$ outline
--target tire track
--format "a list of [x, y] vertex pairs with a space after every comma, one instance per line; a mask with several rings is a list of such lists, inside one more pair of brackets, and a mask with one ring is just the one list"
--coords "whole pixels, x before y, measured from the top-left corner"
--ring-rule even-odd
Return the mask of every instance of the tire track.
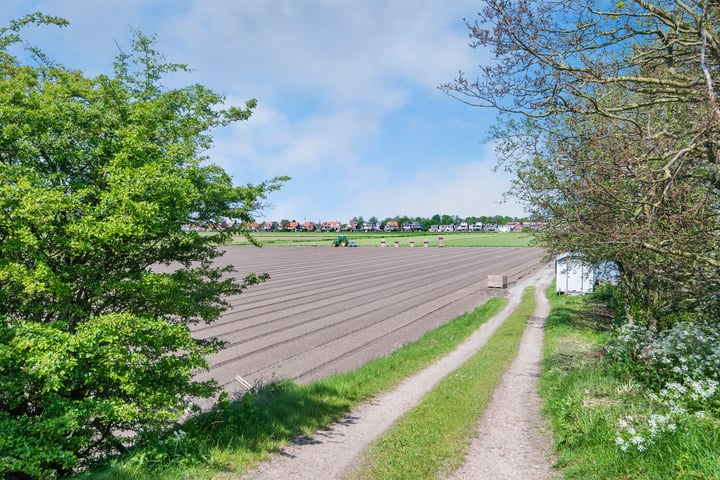
[[[347, 416], [329, 427], [317, 432], [312, 437], [282, 449], [278, 455], [240, 478], [257, 480], [283, 478], [306, 479], [343, 479], [357, 464], [363, 449], [377, 438], [399, 418], [411, 409], [443, 378], [465, 363], [481, 348], [518, 305], [524, 288], [533, 281], [533, 277], [526, 276], [512, 288], [508, 304], [503, 310], [474, 332], [472, 336], [451, 353], [423, 370], [401, 382], [396, 388], [360, 405]], [[544, 276], [552, 273], [550, 268], [539, 273]], [[495, 478], [489, 476], [472, 478]], [[519, 476], [511, 478], [534, 478]]]

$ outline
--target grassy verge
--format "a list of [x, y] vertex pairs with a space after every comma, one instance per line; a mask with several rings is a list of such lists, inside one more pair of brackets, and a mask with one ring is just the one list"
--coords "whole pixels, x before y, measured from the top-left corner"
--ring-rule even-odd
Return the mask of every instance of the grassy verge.
[[[400, 232], [376, 233], [354, 232], [328, 233], [284, 232], [258, 232], [252, 234], [262, 245], [331, 246], [333, 241], [341, 235], [347, 236], [351, 241], [362, 247], [369, 246], [380, 247], [381, 239], [385, 239], [386, 247], [393, 247], [396, 240], [400, 247], [409, 247], [412, 240], [415, 247], [423, 247], [426, 240], [429, 247], [437, 247], [439, 243], [439, 238], [442, 237], [444, 246], [449, 247], [525, 247], [530, 246], [533, 239], [532, 234], [524, 233], [488, 233], [480, 232], [454, 233]], [[232, 243], [238, 245], [248, 244], [247, 240], [242, 237], [236, 237]]]
[[297, 436], [311, 433], [344, 415], [356, 404], [392, 387], [408, 376], [420, 370], [451, 351], [474, 332], [480, 325], [499, 312], [505, 304], [505, 299], [495, 297], [471, 313], [460, 316], [437, 329], [426, 334], [418, 341], [404, 346], [388, 356], [370, 362], [354, 372], [335, 376], [310, 385], [298, 385], [289, 381], [278, 381], [270, 383], [234, 402], [223, 401], [212, 411], [188, 421], [169, 436], [151, 445], [139, 446], [130, 454], [78, 478], [119, 479], [204, 479], [234, 478], [264, 459]]
[[471, 360], [441, 381], [418, 405], [394, 425], [392, 429], [365, 452], [363, 465], [354, 473], [354, 478], [366, 480], [377, 479], [435, 479], [438, 475], [451, 473], [461, 466], [467, 449], [475, 434], [477, 422], [485, 409], [496, 387], [517, 353], [521, 337], [528, 319], [535, 311], [534, 288], [529, 288], [524, 294], [520, 305], [480, 351]]
[[583, 298], [571, 297], [558, 297], [550, 296], [552, 311], [546, 322], [543, 368], [540, 383], [546, 412], [554, 431], [559, 464], [567, 478], [598, 479], [720, 479], [720, 422], [709, 417], [704, 419], [689, 419], [671, 431], [653, 440], [653, 444], [623, 451], [617, 443], [619, 424], [623, 418], [648, 419], [650, 415], [660, 413], [658, 407], [638, 380], [617, 375], [610, 364], [602, 359], [602, 348], [609, 338], [609, 319], [600, 314], [598, 306]]

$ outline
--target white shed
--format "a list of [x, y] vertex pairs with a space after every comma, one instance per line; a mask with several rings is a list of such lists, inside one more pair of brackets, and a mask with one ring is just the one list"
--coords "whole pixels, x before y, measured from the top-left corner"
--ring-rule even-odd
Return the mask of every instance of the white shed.
[[589, 263], [583, 260], [582, 255], [570, 253], [566, 253], [557, 257], [556, 262], [556, 288], [557, 294], [564, 294], [579, 295], [592, 292], [594, 287], [596, 273], [594, 267]]

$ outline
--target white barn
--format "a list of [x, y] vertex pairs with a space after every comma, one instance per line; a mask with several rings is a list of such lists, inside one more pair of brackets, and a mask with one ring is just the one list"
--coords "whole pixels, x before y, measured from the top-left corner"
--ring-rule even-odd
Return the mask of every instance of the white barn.
[[589, 263], [583, 260], [582, 255], [570, 253], [566, 253], [558, 256], [555, 263], [556, 271], [556, 291], [558, 295], [562, 294], [579, 295], [593, 292], [596, 276], [595, 268]]

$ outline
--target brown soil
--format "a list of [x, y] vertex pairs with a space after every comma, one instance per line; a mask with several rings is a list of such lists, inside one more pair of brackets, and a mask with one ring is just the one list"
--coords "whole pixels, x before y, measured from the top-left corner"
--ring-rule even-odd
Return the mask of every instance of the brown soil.
[[215, 377], [229, 392], [243, 390], [237, 375], [252, 383], [258, 381], [266, 382], [274, 377], [293, 379], [300, 382], [309, 382], [340, 372], [353, 370], [373, 358], [385, 355], [459, 315], [472, 310], [494, 295], [505, 293], [501, 290], [487, 288], [488, 274], [507, 275], [510, 288], [539, 268], [543, 250], [532, 248], [482, 248], [368, 247], [346, 248], [320, 247], [229, 247], [221, 261], [235, 265], [239, 275], [266, 272], [272, 277], [266, 283], [249, 289], [239, 297], [230, 299], [232, 307], [220, 320], [210, 325], [198, 325], [193, 330], [197, 338], [219, 337], [229, 342], [228, 348], [211, 358], [211, 370], [199, 378]]
[[[234, 308], [217, 324], [196, 329], [197, 336], [218, 335], [233, 342], [230, 349], [216, 356], [210, 374], [222, 382], [228, 391], [243, 389], [234, 379], [238, 373], [251, 382], [266, 380], [274, 375], [306, 381], [353, 369], [372, 358], [380, 356], [486, 301], [491, 295], [510, 294], [507, 308], [480, 328], [454, 352], [404, 382], [399, 387], [368, 402], [331, 427], [282, 450], [281, 454], [243, 478], [264, 479], [339, 479], [348, 474], [359, 460], [361, 451], [418, 402], [441, 379], [464, 363], [481, 347], [515, 307], [525, 286], [542, 278], [540, 293], [551, 277], [551, 269], [540, 270], [541, 250], [501, 248], [342, 248], [274, 247], [258, 250], [240, 246], [229, 250], [226, 258], [243, 271], [269, 271], [273, 279], [233, 300]], [[552, 477], [550, 442], [540, 415], [536, 384], [539, 368], [542, 325], [547, 312], [547, 301], [538, 293], [539, 306], [525, 333], [518, 357], [505, 376], [479, 426], [478, 437], [472, 446], [465, 465], [454, 478], [525, 478], [542, 479]], [[487, 289], [487, 274], [507, 274], [510, 288], [504, 291]]]

